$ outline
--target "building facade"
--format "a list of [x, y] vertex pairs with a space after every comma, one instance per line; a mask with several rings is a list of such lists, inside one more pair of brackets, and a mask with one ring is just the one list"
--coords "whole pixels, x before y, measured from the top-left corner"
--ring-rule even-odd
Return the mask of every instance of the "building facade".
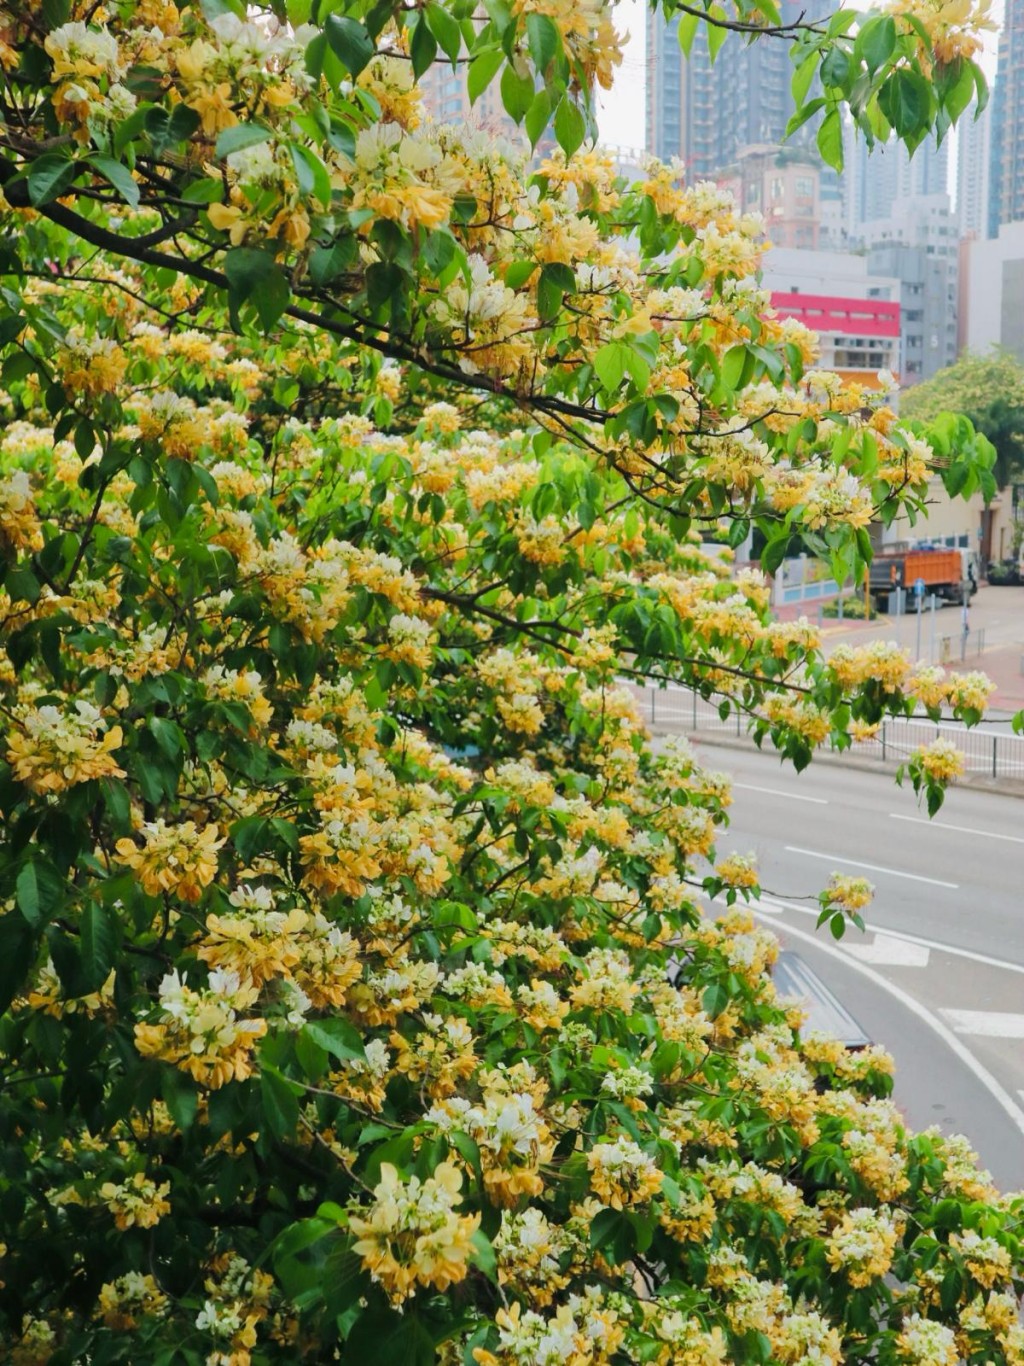
[[815, 249], [820, 245], [820, 172], [814, 159], [778, 146], [756, 146], [742, 149], [735, 163], [717, 178], [720, 185], [731, 192], [743, 212], [759, 212], [764, 216], [766, 237], [774, 246]]
[[1024, 0], [1007, 0], [999, 36], [997, 75], [992, 98], [992, 116], [990, 172], [998, 226], [1024, 220]]
[[896, 242], [872, 248], [867, 257], [869, 273], [898, 279], [900, 288], [900, 350], [899, 375], [901, 387], [905, 389], [930, 378], [940, 370], [954, 363], [958, 353], [957, 319], [958, 315], [957, 279], [957, 260], [928, 255], [926, 247]]
[[[662, 160], [681, 159], [688, 181], [712, 177], [734, 163], [742, 148], [782, 143], [793, 106], [790, 84], [793, 70], [786, 43], [769, 41], [746, 44], [739, 34], [729, 33], [712, 64], [705, 25], [699, 24], [688, 56], [681, 51], [678, 37], [679, 17], [667, 22], [662, 14], [651, 14], [647, 24], [647, 75], [646, 142], [649, 151]], [[806, 16], [806, 7], [798, 0], [781, 0], [779, 7], [784, 24]]]
[[970, 294], [966, 324], [966, 344], [971, 351], [984, 352], [994, 345], [1005, 347], [1024, 362], [1024, 221], [1001, 225], [997, 238], [988, 241], [980, 240], [967, 243]]
[[957, 126], [958, 146], [957, 173], [957, 221], [960, 237], [988, 238], [996, 234], [998, 224], [993, 222], [993, 197], [991, 192], [992, 128], [991, 106], [987, 107], [979, 117], [975, 118], [975, 107], [971, 106], [960, 119]]
[[848, 237], [851, 244], [864, 243], [867, 236], [866, 225], [893, 217], [900, 205], [913, 198], [929, 197], [946, 194], [949, 168], [949, 139], [938, 146], [928, 139], [911, 155], [903, 144], [892, 140], [869, 150], [862, 136], [851, 128], [845, 140], [846, 167], [844, 172]]
[[772, 304], [780, 317], [796, 319], [818, 334], [821, 346], [819, 365], [871, 388], [879, 386], [878, 371], [898, 373], [900, 357], [900, 281], [870, 273], [866, 257], [843, 252], [772, 249], [765, 257], [762, 282], [771, 293]]

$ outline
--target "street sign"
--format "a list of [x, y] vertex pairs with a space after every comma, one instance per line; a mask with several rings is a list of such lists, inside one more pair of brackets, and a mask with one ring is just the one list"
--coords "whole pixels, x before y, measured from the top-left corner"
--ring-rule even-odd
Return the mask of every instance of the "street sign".
[[915, 581], [914, 588], [914, 592], [918, 597], [922, 597], [925, 591], [926, 584], [923, 578], [919, 578]]

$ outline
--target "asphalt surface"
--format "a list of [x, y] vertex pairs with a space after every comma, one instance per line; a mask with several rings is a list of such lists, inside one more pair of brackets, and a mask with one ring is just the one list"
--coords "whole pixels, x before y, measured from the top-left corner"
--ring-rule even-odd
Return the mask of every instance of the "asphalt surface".
[[[1024, 1186], [1024, 802], [986, 791], [955, 789], [934, 821], [929, 821], [909, 788], [899, 789], [888, 775], [820, 763], [798, 775], [771, 755], [732, 746], [726, 751], [703, 734], [692, 738], [706, 766], [728, 770], [735, 784], [730, 826], [718, 839], [719, 852], [756, 853], [764, 895], [757, 912], [788, 947], [799, 953], [874, 1039], [892, 1052], [897, 1064], [895, 1099], [915, 1130], [937, 1124], [944, 1132], [966, 1133], [1003, 1190]], [[867, 935], [852, 928], [838, 945], [826, 929], [816, 930], [817, 894], [833, 871], [867, 877], [876, 887], [874, 903], [865, 913]]]

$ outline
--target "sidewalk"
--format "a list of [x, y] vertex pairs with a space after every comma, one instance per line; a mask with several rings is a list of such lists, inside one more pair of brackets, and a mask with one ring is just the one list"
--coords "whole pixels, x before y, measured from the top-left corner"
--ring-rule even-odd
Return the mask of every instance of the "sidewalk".
[[[952, 604], [937, 608], [935, 617], [936, 663], [940, 662], [941, 638], [948, 636], [953, 657], [944, 667], [952, 671], [982, 670], [997, 686], [989, 705], [993, 712], [1014, 713], [1024, 708], [1024, 587], [994, 587], [982, 584], [969, 609], [970, 632], [966, 661], [960, 662], [961, 607]], [[840, 643], [861, 644], [875, 639], [898, 641], [913, 657], [917, 642], [917, 624], [914, 614], [899, 618], [883, 616], [867, 622], [824, 618], [821, 623], [822, 643], [826, 656]], [[794, 620], [804, 615], [813, 623], [818, 621], [817, 603], [800, 607], [789, 605], [776, 609], [779, 620]], [[921, 651], [927, 661], [932, 631], [931, 611], [923, 612], [921, 626]], [[979, 638], [984, 632], [984, 649], [977, 654]]]

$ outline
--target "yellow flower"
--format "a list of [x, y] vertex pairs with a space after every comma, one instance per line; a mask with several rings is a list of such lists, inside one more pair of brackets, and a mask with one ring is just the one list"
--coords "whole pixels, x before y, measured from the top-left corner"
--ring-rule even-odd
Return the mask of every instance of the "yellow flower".
[[98, 709], [80, 699], [70, 714], [51, 704], [27, 711], [20, 718], [20, 729], [12, 732], [8, 739], [7, 759], [12, 764], [15, 777], [35, 792], [42, 794], [59, 793], [77, 784], [104, 777], [125, 777], [112, 754], [122, 746], [123, 734], [119, 726], [104, 730], [105, 723]]
[[124, 838], [117, 842], [117, 861], [133, 869], [138, 875], [147, 894], [157, 896], [164, 892], [170, 892], [185, 901], [196, 902], [201, 898], [204, 888], [212, 884], [217, 872], [217, 854], [225, 842], [214, 823], [198, 829], [193, 821], [186, 821], [178, 825], [169, 825], [161, 818], [142, 826], [144, 845], [140, 850], [132, 839]]
[[120, 1185], [109, 1181], [100, 1186], [100, 1197], [114, 1215], [116, 1226], [123, 1231], [131, 1227], [148, 1228], [154, 1227], [164, 1215], [170, 1213], [171, 1207], [166, 1197], [170, 1191], [170, 1183], [166, 1182], [158, 1186], [140, 1171]]
[[349, 1217], [349, 1225], [357, 1240], [352, 1246], [375, 1281], [382, 1285], [392, 1302], [399, 1305], [421, 1285], [443, 1290], [467, 1277], [473, 1246], [472, 1238], [480, 1223], [481, 1214], [459, 1215], [456, 1208], [463, 1181], [462, 1173], [452, 1163], [440, 1163], [424, 1182], [414, 1175], [405, 1183], [391, 1164], [382, 1163], [379, 1182], [373, 1193], [374, 1202], [366, 1212], [355, 1206]]

